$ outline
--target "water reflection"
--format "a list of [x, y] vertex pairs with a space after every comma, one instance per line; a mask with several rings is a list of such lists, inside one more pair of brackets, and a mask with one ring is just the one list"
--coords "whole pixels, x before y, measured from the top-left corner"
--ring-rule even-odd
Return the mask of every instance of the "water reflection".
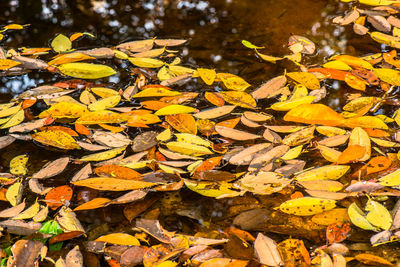
[[[27, 30], [12, 33], [2, 44], [6, 48], [22, 46], [33, 47], [48, 46], [48, 40], [57, 33], [70, 34], [74, 32], [87, 31], [97, 35], [97, 40], [85, 39], [76, 43], [78, 47], [110, 46], [126, 40], [149, 38], [154, 36], [187, 38], [191, 40], [190, 45], [182, 50], [183, 62], [197, 66], [212, 67], [218, 70], [241, 75], [254, 84], [258, 84], [282, 71], [283, 67], [296, 68], [289, 63], [280, 63], [276, 65], [261, 62], [255, 58], [251, 51], [241, 45], [240, 40], [245, 39], [267, 47], [264, 53], [279, 55], [288, 53], [286, 46], [288, 37], [292, 34], [304, 35], [316, 42], [319, 49], [317, 54], [307, 59], [309, 63], [314, 63], [337, 52], [345, 52], [349, 49], [347, 40], [349, 33], [345, 32], [345, 28], [334, 25], [330, 22], [334, 15], [343, 12], [345, 5], [335, 1], [317, 0], [287, 0], [283, 1], [263, 0], [215, 0], [209, 1], [199, 0], [191, 1], [169, 0], [144, 0], [140, 1], [114, 0], [89, 1], [83, 0], [2, 0], [0, 4], [0, 9], [3, 14], [0, 18], [0, 24], [6, 24], [12, 22], [31, 25]], [[1, 92], [17, 93], [44, 82], [49, 82], [40, 75], [25, 75], [17, 78], [2, 78]], [[355, 42], [357, 46], [365, 43]]]

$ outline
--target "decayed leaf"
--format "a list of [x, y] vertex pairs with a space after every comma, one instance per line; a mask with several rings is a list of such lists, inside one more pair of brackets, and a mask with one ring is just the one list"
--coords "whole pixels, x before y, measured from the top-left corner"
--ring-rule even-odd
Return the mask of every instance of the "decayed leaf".
[[223, 136], [231, 139], [244, 141], [245, 140], [251, 140], [260, 138], [261, 136], [238, 130], [227, 127], [221, 126], [215, 126], [215, 129], [218, 133], [219, 134]]
[[102, 242], [106, 242], [112, 244], [120, 245], [135, 246], [140, 246], [140, 243], [137, 238], [128, 234], [122, 233], [111, 233], [113, 234], [108, 234], [100, 237], [95, 240], [95, 241]]
[[23, 187], [21, 182], [16, 182], [9, 187], [6, 192], [5, 197], [10, 203], [13, 206], [15, 206], [20, 203], [22, 196], [22, 191]]
[[320, 89], [320, 84], [318, 80], [312, 73], [304, 72], [290, 72], [286, 74], [288, 77], [305, 86], [309, 89]]
[[219, 93], [223, 96], [223, 97], [225, 101], [231, 104], [245, 108], [249, 108], [251, 109], [255, 108], [257, 104], [256, 103], [255, 99], [250, 95], [244, 92], [238, 91], [223, 91]]
[[197, 133], [197, 129], [196, 122], [192, 115], [188, 114], [176, 114], [174, 115], [169, 115], [165, 116], [165, 121], [169, 123], [173, 128], [180, 132], [184, 133], [188, 133], [196, 135]]
[[383, 258], [372, 254], [363, 253], [355, 256], [356, 257], [354, 258], [362, 263], [369, 265], [388, 266], [395, 266], [390, 262], [388, 261]]
[[336, 180], [340, 178], [350, 170], [350, 166], [344, 165], [329, 165], [321, 167], [312, 169], [301, 173], [295, 176], [296, 180], [301, 181], [323, 180]]
[[154, 183], [135, 180], [130, 180], [114, 178], [98, 177], [94, 177], [96, 178], [91, 178], [74, 182], [72, 184], [79, 186], [83, 186], [91, 188], [98, 190], [113, 191], [122, 191], [133, 190], [151, 187], [157, 184]]
[[283, 264], [283, 262], [275, 241], [268, 237], [260, 233], [258, 233], [257, 237], [254, 243], [255, 253], [260, 263], [263, 264], [270, 266], [278, 266]]
[[205, 182], [193, 181], [185, 179], [184, 178], [184, 182], [187, 187], [188, 188], [204, 196], [217, 198], [230, 197], [234, 197], [242, 194], [242, 192], [238, 191], [237, 190], [238, 189], [233, 186], [233, 184], [226, 182], [208, 182], [210, 181]]
[[7, 232], [12, 234], [19, 235], [31, 235], [37, 232], [42, 227], [42, 223], [30, 222], [25, 222], [21, 220], [6, 220], [4, 221], [0, 221], [0, 226], [6, 228], [7, 228]]
[[229, 163], [235, 165], [244, 165], [249, 164], [256, 154], [262, 151], [264, 152], [269, 151], [267, 150], [273, 147], [270, 143], [260, 143], [262, 144], [257, 144], [249, 147], [240, 151], [234, 155], [229, 159]]
[[32, 134], [32, 138], [36, 141], [45, 145], [47, 145], [62, 149], [70, 150], [73, 149], [80, 149], [80, 147], [76, 142], [76, 141], [72, 136], [67, 133], [63, 131], [57, 130], [45, 130], [47, 131], [42, 131]]
[[47, 163], [37, 172], [32, 175], [32, 178], [39, 179], [43, 179], [52, 177], [57, 175], [64, 171], [67, 166], [69, 162], [69, 157], [64, 157]]
[[202, 111], [194, 114], [195, 117], [199, 119], [212, 119], [216, 118], [229, 114], [234, 110], [235, 106], [233, 105], [224, 105], [226, 106], [222, 106], [205, 110]]
[[71, 267], [83, 267], [84, 265], [83, 256], [80, 251], [79, 248], [79, 246], [76, 246], [67, 253], [65, 263], [66, 261], [66, 266]]
[[301, 198], [298, 198], [286, 201], [279, 206], [279, 209], [283, 212], [300, 216], [307, 216], [317, 214], [325, 211], [330, 210], [336, 207], [336, 201], [328, 199], [317, 198], [311, 197], [305, 197]]
[[33, 267], [37, 265], [38, 263], [38, 258], [40, 255], [43, 246], [44, 246], [42, 242], [38, 241], [26, 240], [19, 240], [11, 247], [11, 251], [14, 259], [11, 262], [10, 266], [16, 267], [20, 266]]

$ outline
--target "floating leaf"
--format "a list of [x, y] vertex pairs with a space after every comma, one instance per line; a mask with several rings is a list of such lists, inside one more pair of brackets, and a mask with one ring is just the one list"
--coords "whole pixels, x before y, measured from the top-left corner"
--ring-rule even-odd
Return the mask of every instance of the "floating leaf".
[[121, 96], [119, 95], [113, 95], [115, 96], [110, 96], [97, 101], [92, 103], [88, 105], [88, 109], [91, 111], [96, 111], [103, 110], [114, 107], [115, 106], [120, 102], [121, 98]]
[[6, 70], [21, 64], [20, 62], [8, 59], [0, 59], [0, 70]]
[[342, 116], [329, 107], [322, 104], [304, 104], [288, 111], [284, 117], [284, 121], [290, 121], [303, 123], [314, 124], [320, 124], [328, 126], [336, 126], [341, 124], [344, 120]]
[[170, 142], [166, 144], [169, 150], [191, 156], [200, 156], [214, 154], [209, 149], [203, 146], [182, 142]]
[[318, 80], [312, 73], [306, 72], [290, 72], [286, 74], [289, 78], [290, 78], [312, 90], [316, 89], [320, 89], [320, 84]]
[[278, 208], [283, 212], [300, 216], [307, 216], [317, 214], [325, 211], [330, 210], [336, 207], [336, 201], [328, 199], [317, 198], [311, 197], [305, 197], [299, 198], [289, 200], [283, 203]]
[[46, 130], [48, 131], [43, 131], [32, 134], [32, 138], [36, 141], [45, 145], [47, 145], [62, 149], [70, 150], [71, 149], [80, 149], [80, 146], [77, 144], [75, 139], [70, 135], [63, 131], [57, 130]]
[[54, 210], [61, 206], [66, 202], [69, 202], [71, 199], [73, 194], [73, 190], [67, 185], [62, 185], [64, 186], [59, 186], [54, 188], [47, 193], [45, 199], [46, 202], [49, 207]]
[[352, 203], [348, 208], [347, 212], [352, 223], [358, 227], [359, 227], [365, 230], [371, 230], [375, 231], [376, 230], [374, 226], [372, 226], [366, 218], [364, 212], [358, 207], [356, 203]]
[[153, 183], [135, 180], [130, 180], [114, 178], [98, 177], [94, 177], [96, 178], [91, 178], [74, 182], [72, 184], [79, 186], [83, 186], [98, 190], [111, 191], [123, 191], [141, 189], [151, 187], [157, 184]]
[[165, 63], [162, 61], [157, 59], [149, 58], [137, 58], [131, 57], [127, 59], [134, 65], [144, 68], [158, 68], [164, 66]]
[[116, 74], [116, 71], [114, 70], [110, 67], [105, 65], [85, 63], [67, 63], [59, 66], [58, 69], [65, 75], [67, 75], [75, 78], [90, 79], [97, 79], [107, 77]]
[[216, 74], [215, 70], [211, 69], [198, 68], [197, 71], [197, 72], [202, 80], [208, 85], [212, 85], [213, 84], [217, 74]]
[[55, 52], [61, 53], [64, 52], [71, 50], [72, 46], [72, 44], [69, 38], [62, 34], [59, 34], [52, 40], [51, 45], [51, 46]]
[[281, 256], [278, 249], [277, 245], [274, 240], [262, 234], [263, 233], [258, 233], [257, 237], [254, 243], [255, 253], [258, 259], [259, 263], [269, 266], [278, 266], [283, 265], [282, 257]]
[[109, 151], [101, 152], [97, 153], [88, 155], [83, 157], [78, 160], [81, 161], [101, 161], [113, 158], [118, 155], [125, 151], [126, 147], [127, 146], [123, 146], [123, 147], [116, 148], [108, 150]]
[[122, 233], [113, 233], [111, 234], [105, 235], [98, 238], [94, 241], [100, 242], [104, 242], [112, 244], [120, 245], [135, 246], [140, 246], [140, 243], [137, 238], [134, 237], [128, 234]]
[[57, 175], [64, 171], [67, 166], [69, 162], [69, 157], [65, 157], [52, 161], [51, 161], [45, 164], [39, 171], [32, 175], [32, 178], [39, 179], [43, 179], [52, 177]]
[[260, 138], [261, 136], [238, 130], [227, 127], [221, 126], [215, 126], [215, 129], [218, 133], [219, 134], [225, 137], [236, 140], [243, 140], [241, 141], [247, 140], [251, 140]]
[[202, 111], [194, 114], [195, 117], [199, 119], [212, 119], [220, 117], [231, 113], [235, 108], [235, 106], [233, 105], [225, 105], [223, 106], [222, 106], [205, 110]]
[[34, 204], [25, 210], [21, 213], [13, 217], [12, 219], [15, 220], [31, 219], [33, 217], [39, 212], [40, 206], [38, 202], [35, 202]]
[[5, 197], [7, 197], [6, 198], [12, 206], [16, 206], [20, 201], [22, 196], [21, 197], [22, 189], [22, 184], [21, 182], [17, 182], [13, 184], [7, 189]]
[[192, 107], [181, 105], [176, 105], [172, 104], [174, 105], [169, 105], [162, 108], [154, 113], [154, 114], [158, 116], [167, 115], [172, 115], [186, 113], [191, 113], [195, 111], [196, 109]]
[[380, 228], [384, 230], [389, 230], [392, 224], [392, 217], [387, 209], [381, 204], [373, 200], [369, 199], [366, 205], [365, 210], [368, 211], [366, 218], [370, 224], [371, 223], [374, 227]]
[[95, 198], [85, 203], [80, 205], [74, 209], [74, 211], [87, 210], [95, 209], [99, 208], [104, 207], [106, 203], [110, 202], [111, 200], [107, 198]]
[[241, 192], [237, 190], [238, 189], [233, 186], [233, 184], [226, 182], [205, 182], [193, 181], [185, 179], [184, 178], [184, 182], [187, 187], [191, 190], [204, 196], [216, 198], [229, 197], [233, 197], [237, 196], [241, 194]]
[[232, 74], [226, 73], [218, 73], [217, 76], [223, 83], [227, 89], [231, 90], [242, 91], [246, 90], [250, 85], [245, 80], [238, 76]]
[[109, 123], [121, 123], [129, 120], [129, 116], [105, 110], [99, 110], [101, 111], [89, 112], [88, 112], [82, 115], [76, 122], [76, 123], [86, 125], [96, 124]]
[[301, 173], [295, 176], [296, 180], [301, 181], [323, 180], [336, 180], [340, 178], [344, 175], [350, 170], [350, 166], [344, 165], [326, 165], [328, 166], [324, 166], [312, 169]]
[[248, 108], [252, 109], [256, 107], [256, 102], [254, 98], [250, 95], [244, 92], [236, 91], [222, 91], [220, 93], [226, 102], [227, 102], [231, 104], [245, 108]]
[[188, 114], [177, 114], [173, 115], [169, 115], [165, 116], [165, 121], [169, 124], [176, 130], [182, 133], [188, 133], [196, 135], [197, 133], [197, 129], [196, 122], [192, 115]]
[[26, 155], [21, 155], [14, 157], [10, 162], [10, 173], [15, 175], [20, 176], [26, 175], [27, 171], [27, 165], [26, 167], [29, 157]]

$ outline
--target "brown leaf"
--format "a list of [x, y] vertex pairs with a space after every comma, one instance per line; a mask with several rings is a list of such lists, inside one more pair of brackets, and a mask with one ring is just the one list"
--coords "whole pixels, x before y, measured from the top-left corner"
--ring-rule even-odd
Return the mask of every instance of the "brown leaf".
[[136, 227], [137, 227], [145, 232], [149, 234], [161, 242], [166, 243], [171, 243], [171, 239], [174, 235], [175, 232], [169, 232], [164, 229], [161, 225], [158, 220], [140, 219], [136, 220]]
[[227, 127], [221, 126], [215, 126], [215, 130], [222, 136], [228, 138], [241, 141], [257, 139], [261, 137], [261, 136], [238, 130]]
[[68, 157], [64, 157], [53, 161], [51, 161], [45, 164], [39, 171], [32, 175], [32, 178], [37, 179], [44, 179], [52, 177], [57, 175], [63, 172], [67, 166], [69, 162], [70, 158]]
[[42, 224], [40, 223], [29, 222], [27, 223], [21, 220], [6, 220], [0, 222], [0, 226], [6, 229], [8, 233], [19, 235], [30, 235], [35, 233], [41, 228]]
[[3, 218], [8, 218], [13, 217], [17, 215], [22, 212], [25, 208], [25, 202], [23, 202], [13, 207], [0, 211], [0, 217]]
[[79, 249], [79, 246], [76, 246], [68, 252], [66, 256], [66, 265], [69, 267], [83, 267], [83, 257]]
[[283, 264], [283, 262], [275, 241], [268, 237], [260, 233], [259, 233], [254, 243], [255, 253], [260, 263], [263, 264], [270, 266], [278, 266]]
[[13, 258], [14, 258], [10, 266], [14, 266], [17, 267], [21, 266], [30, 267], [35, 267], [42, 248], [43, 247], [43, 243], [39, 241], [25, 240], [18, 240], [11, 248], [11, 250], [13, 254]]
[[148, 131], [150, 132], [146, 132], [139, 135], [134, 138], [132, 146], [131, 146], [133, 151], [135, 152], [139, 152], [150, 149], [151, 148], [155, 146], [158, 142], [156, 138], [158, 134], [157, 132], [153, 131]]
[[276, 92], [281, 88], [284, 87], [287, 82], [287, 80], [286, 76], [282, 75], [283, 76], [278, 76], [270, 80], [262, 85], [251, 94], [253, 98], [258, 99], [262, 99], [271, 97], [276, 96]]

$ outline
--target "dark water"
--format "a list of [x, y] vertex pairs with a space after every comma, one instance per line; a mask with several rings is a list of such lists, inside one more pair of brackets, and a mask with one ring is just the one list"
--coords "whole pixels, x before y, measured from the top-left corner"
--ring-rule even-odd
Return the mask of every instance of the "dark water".
[[[37, 0], [33, 1], [23, 0], [1, 0], [0, 5], [0, 24], [15, 23], [32, 25], [25, 30], [12, 33], [2, 44], [3, 48], [34, 47], [48, 46], [48, 41], [58, 33], [69, 35], [75, 32], [89, 32], [97, 36], [97, 39], [84, 39], [76, 43], [75, 47], [113, 46], [124, 41], [154, 37], [163, 38], [170, 37], [190, 39], [190, 43], [182, 51], [182, 62], [189, 65], [215, 68], [221, 72], [228, 72], [241, 75], [253, 84], [257, 85], [279, 73], [285, 68], [296, 68], [293, 64], [286, 62], [275, 64], [260, 62], [249, 49], [242, 46], [240, 42], [242, 38], [267, 48], [262, 53], [279, 56], [288, 53], [287, 44], [288, 37], [292, 34], [305, 35], [317, 44], [318, 52], [314, 55], [306, 58], [306, 62], [321, 62], [322, 59], [335, 53], [356, 53], [353, 51], [376, 51], [368, 37], [360, 37], [345, 29], [330, 22], [335, 15], [341, 14], [349, 5], [327, 0], [287, 0], [283, 1], [265, 0], [232, 0], [192, 1], [164, 0], [133, 1], [121, 0], [96, 1], [70, 0], [59, 1], [55, 0]], [[35, 73], [13, 78], [2, 78], [0, 93], [18, 93], [38, 84], [50, 82], [50, 76]], [[3, 99], [8, 100], [9, 96], [5, 95]]]

